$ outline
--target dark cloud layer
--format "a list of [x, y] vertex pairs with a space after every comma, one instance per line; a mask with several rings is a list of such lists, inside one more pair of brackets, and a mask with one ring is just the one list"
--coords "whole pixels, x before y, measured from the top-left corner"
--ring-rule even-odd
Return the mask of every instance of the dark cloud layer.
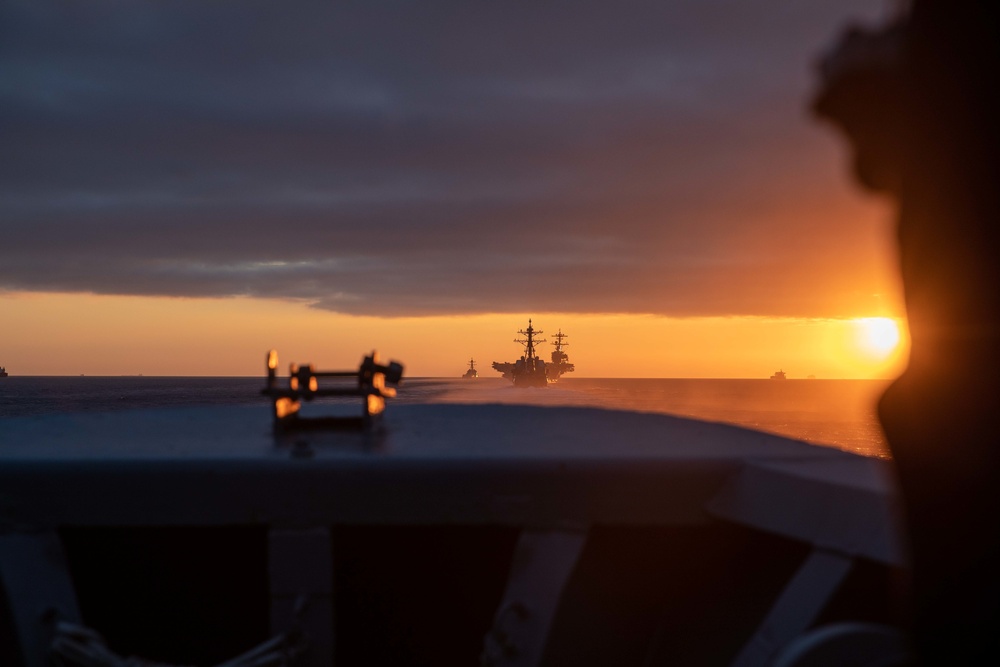
[[643, 312], [670, 314], [837, 315], [854, 296], [875, 291], [874, 253], [856, 248], [864, 221], [846, 190], [829, 133], [807, 118], [812, 62], [849, 16], [860, 16], [870, 3], [715, 0], [533, 3], [408, 2], [340, 3], [130, 1], [90, 3], [27, 0], [3, 3], [0, 19], [0, 289], [195, 296], [245, 295], [298, 299], [340, 312], [393, 315], [518, 311]]

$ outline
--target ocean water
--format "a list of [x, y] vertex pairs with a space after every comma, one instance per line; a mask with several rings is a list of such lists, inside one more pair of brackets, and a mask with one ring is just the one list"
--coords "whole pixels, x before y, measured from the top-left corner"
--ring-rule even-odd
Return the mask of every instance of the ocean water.
[[[516, 388], [498, 376], [466, 380], [458, 378], [404, 378], [392, 403], [521, 403], [548, 406], [586, 406], [669, 414], [743, 426], [875, 457], [890, 457], [875, 411], [875, 402], [889, 382], [881, 380], [653, 379], [615, 379], [565, 378], [545, 388]], [[14, 377], [0, 379], [0, 418], [84, 411], [104, 411], [177, 406], [252, 404], [266, 405], [267, 399], [260, 394], [264, 378], [242, 377]], [[357, 401], [357, 399], [324, 399], [330, 402]], [[4, 429], [0, 420], [0, 442]]]

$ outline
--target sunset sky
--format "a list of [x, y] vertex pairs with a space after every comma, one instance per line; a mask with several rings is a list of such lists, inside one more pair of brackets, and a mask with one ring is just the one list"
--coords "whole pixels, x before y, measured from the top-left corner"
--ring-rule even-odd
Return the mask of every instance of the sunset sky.
[[894, 3], [851, 0], [717, 0], [520, 3], [378, 1], [367, 3], [194, 0], [75, 2], [8, 0], [0, 6], [0, 364], [14, 374], [252, 375], [262, 373], [265, 352], [276, 347], [282, 360], [352, 367], [371, 349], [403, 362], [411, 376], [460, 376], [473, 356], [487, 377], [490, 361], [516, 359], [515, 333], [531, 317], [539, 329], [569, 333], [569, 356], [582, 377], [766, 377], [780, 368], [793, 377], [892, 377], [906, 360], [905, 320], [895, 262], [891, 206], [861, 193], [849, 178], [847, 145], [807, 111], [817, 80], [813, 64], [849, 21], [881, 20]]

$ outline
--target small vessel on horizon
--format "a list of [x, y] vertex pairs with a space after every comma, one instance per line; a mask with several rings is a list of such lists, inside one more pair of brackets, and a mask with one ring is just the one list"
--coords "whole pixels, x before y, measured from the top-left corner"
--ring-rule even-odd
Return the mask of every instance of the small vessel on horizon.
[[479, 378], [478, 371], [475, 367], [475, 363], [474, 358], [470, 358], [469, 364], [469, 369], [464, 373], [462, 377], [466, 379], [475, 378]]
[[540, 330], [534, 330], [531, 319], [529, 319], [529, 328], [516, 332], [526, 337], [522, 339], [517, 339], [513, 341], [525, 345], [525, 354], [521, 356], [519, 360], [513, 363], [507, 362], [493, 362], [492, 366], [506, 378], [511, 379], [515, 387], [546, 387], [549, 381], [547, 374], [545, 361], [536, 355], [534, 347], [536, 343], [548, 342], [543, 339], [537, 340], [535, 336], [544, 333]]
[[1, 366], [0, 367], [0, 377], [8, 377], [9, 375], [5, 367]]
[[769, 379], [774, 380], [783, 380], [787, 379], [784, 370], [779, 370], [772, 374]]

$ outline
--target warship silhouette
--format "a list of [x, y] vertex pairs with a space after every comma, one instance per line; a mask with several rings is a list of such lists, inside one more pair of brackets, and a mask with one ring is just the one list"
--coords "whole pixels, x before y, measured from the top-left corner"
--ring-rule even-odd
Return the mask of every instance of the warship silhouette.
[[504, 378], [511, 379], [515, 387], [546, 387], [549, 381], [547, 374], [547, 366], [544, 360], [537, 356], [535, 352], [535, 344], [547, 342], [543, 339], [539, 340], [534, 337], [543, 333], [543, 331], [534, 329], [530, 318], [528, 329], [520, 330], [517, 333], [525, 337], [524, 339], [515, 339], [514, 342], [520, 343], [525, 346], [525, 352], [517, 362], [493, 362], [492, 367], [502, 374]]
[[551, 362], [546, 365], [546, 371], [549, 382], [556, 382], [563, 374], [575, 371], [575, 365], [568, 360], [568, 356], [563, 350], [568, 344], [562, 340], [569, 336], [561, 332], [561, 328], [554, 336], [555, 341], [554, 343], [555, 349], [551, 355]]
[[473, 358], [470, 358], [469, 365], [469, 369], [464, 373], [462, 377], [466, 379], [475, 378], [479, 378], [478, 371], [475, 367], [475, 362]]

